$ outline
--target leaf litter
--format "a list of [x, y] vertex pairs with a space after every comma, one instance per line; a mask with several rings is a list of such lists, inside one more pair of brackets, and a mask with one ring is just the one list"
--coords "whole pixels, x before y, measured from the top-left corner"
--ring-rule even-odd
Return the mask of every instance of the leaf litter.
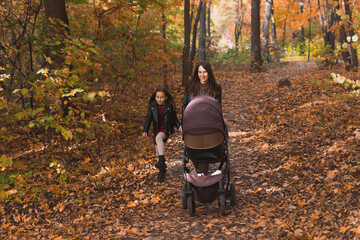
[[[251, 73], [247, 68], [237, 71], [216, 70], [218, 81], [222, 84], [224, 118], [229, 128], [229, 144], [232, 179], [236, 185], [238, 203], [236, 207], [227, 206], [227, 216], [221, 216], [216, 202], [209, 204], [197, 204], [195, 217], [190, 217], [187, 211], [182, 209], [181, 200], [183, 142], [180, 133], [176, 132], [167, 144], [168, 171], [165, 180], [159, 184], [156, 180], [157, 171], [154, 167], [154, 149], [151, 141], [140, 137], [146, 107], [147, 89], [143, 90], [142, 99], [128, 99], [129, 108], [137, 109], [127, 116], [117, 116], [116, 111], [106, 119], [117, 118], [122, 124], [115, 125], [113, 131], [108, 132], [101, 149], [101, 158], [107, 161], [97, 162], [89, 155], [83, 157], [83, 161], [78, 165], [86, 174], [79, 173], [64, 185], [49, 182], [47, 193], [40, 194], [38, 202], [25, 201], [21, 204], [6, 203], [2, 211], [0, 237], [11, 239], [160, 239], [226, 239], [232, 236], [243, 239], [357, 239], [360, 233], [359, 188], [358, 178], [360, 174], [359, 140], [360, 122], [359, 96], [349, 96], [348, 90], [330, 81], [330, 73], [335, 72], [356, 80], [359, 76], [354, 73], [346, 73], [341, 69], [320, 69], [312, 63], [298, 62], [271, 64], [261, 73]], [[171, 87], [179, 110], [183, 89], [176, 80]], [[277, 84], [286, 77], [292, 85], [281, 87]], [[7, 189], [9, 195], [14, 193], [15, 189]]]

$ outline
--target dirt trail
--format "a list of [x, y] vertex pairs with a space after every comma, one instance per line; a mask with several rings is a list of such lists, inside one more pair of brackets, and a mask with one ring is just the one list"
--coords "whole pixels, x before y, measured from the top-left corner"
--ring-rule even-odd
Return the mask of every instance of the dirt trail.
[[[265, 210], [270, 212], [274, 210], [270, 203], [280, 201], [284, 194], [280, 193], [281, 188], [274, 185], [275, 184], [262, 176], [281, 169], [281, 164], [270, 154], [259, 160], [260, 155], [256, 152], [258, 147], [256, 141], [252, 141], [253, 135], [266, 134], [266, 126], [256, 123], [256, 119], [264, 114], [264, 110], [260, 107], [265, 100], [266, 94], [278, 90], [278, 81], [287, 77], [293, 84], [298, 84], [292, 80], [299, 74], [315, 71], [316, 67], [313, 63], [289, 62], [291, 63], [282, 63], [273, 68], [269, 68], [265, 73], [254, 74], [246, 71], [238, 72], [219, 72], [217, 76], [223, 88], [223, 107], [224, 117], [229, 129], [229, 140], [230, 158], [232, 169], [232, 182], [236, 183], [238, 203], [236, 208], [227, 207], [227, 216], [221, 217], [216, 201], [211, 204], [196, 204], [196, 217], [189, 217], [188, 212], [181, 208], [181, 185], [183, 181], [181, 163], [183, 147], [180, 134], [175, 135], [168, 145], [169, 170], [167, 178], [163, 184], [165, 191], [171, 191], [173, 195], [171, 199], [173, 206], [169, 209], [162, 209], [146, 214], [145, 219], [153, 219], [149, 226], [154, 230], [149, 232], [149, 240], [162, 236], [166, 239], [170, 238], [183, 239], [229, 239], [233, 238], [242, 239], [258, 239], [264, 237], [280, 236], [278, 232], [274, 235], [270, 229], [263, 229], [265, 221], [270, 221], [274, 214], [261, 213], [258, 211], [262, 204], [270, 204], [269, 209]], [[146, 221], [136, 221], [133, 227], [143, 227]], [[259, 92], [265, 93], [259, 99]], [[269, 164], [265, 163], [270, 158]], [[271, 96], [274, 100], [277, 96]]]
[[[329, 71], [319, 70], [314, 63], [300, 62], [289, 62], [271, 66], [264, 72], [255, 74], [248, 71], [237, 72], [233, 71], [216, 73], [223, 88], [223, 105], [224, 117], [229, 127], [229, 141], [232, 181], [236, 183], [238, 207], [227, 207], [227, 216], [221, 217], [216, 201], [211, 204], [197, 204], [195, 217], [189, 217], [188, 212], [180, 207], [182, 177], [181, 164], [183, 146], [180, 135], [175, 136], [169, 146], [170, 167], [168, 176], [159, 188], [170, 194], [164, 197], [170, 208], [160, 208], [147, 213], [140, 219], [134, 221], [134, 228], [149, 227], [148, 239], [164, 238], [189, 239], [297, 239], [344, 238], [357, 236], [357, 225], [350, 219], [358, 219], [357, 200], [352, 197], [359, 195], [357, 190], [350, 191], [356, 184], [356, 174], [350, 175], [344, 170], [336, 170], [336, 167], [355, 163], [359, 149], [354, 147], [343, 152], [334, 149], [334, 144], [342, 144], [347, 147], [356, 145], [351, 137], [352, 123], [359, 122], [356, 117], [359, 111], [357, 98], [350, 101], [333, 103], [333, 94], [342, 94], [342, 90], [330, 89], [319, 84], [313, 79], [320, 76], [321, 81], [329, 77]], [[342, 126], [348, 119], [352, 119], [347, 131], [340, 133], [330, 130]], [[291, 82], [291, 86], [279, 87], [277, 82], [286, 78]], [[355, 111], [346, 111], [347, 106], [351, 106]], [[345, 184], [349, 184], [349, 189], [342, 189]], [[153, 219], [150, 223], [145, 219]], [[341, 231], [340, 226], [346, 226]], [[335, 150], [338, 154], [332, 155]], [[345, 195], [336, 195], [340, 192]]]
[[[217, 239], [360, 239], [359, 191], [360, 161], [359, 157], [360, 133], [360, 97], [349, 97], [348, 90], [331, 83], [329, 73], [333, 72], [342, 73], [339, 69], [334, 70], [319, 69], [314, 63], [302, 62], [285, 62], [267, 66], [264, 72], [253, 73], [245, 69], [237, 71], [216, 71], [216, 75], [223, 88], [223, 107], [224, 117], [229, 129], [229, 146], [232, 182], [236, 184], [238, 205], [234, 207], [227, 206], [227, 216], [221, 216], [217, 201], [210, 204], [196, 204], [195, 217], [190, 217], [187, 210], [182, 210], [181, 201], [183, 141], [179, 132], [173, 135], [167, 144], [166, 152], [168, 171], [165, 180], [159, 184], [156, 180], [157, 171], [153, 165], [153, 146], [150, 140], [139, 137], [140, 121], [131, 128], [137, 129], [126, 136], [124, 151], [129, 159], [117, 159], [122, 168], [111, 167], [116, 171], [102, 180], [105, 187], [101, 188], [91, 176], [80, 176], [79, 181], [85, 181], [78, 191], [87, 192], [85, 198], [75, 203], [77, 192], [51, 207], [48, 212], [34, 210], [30, 216], [15, 213], [8, 217], [14, 221], [1, 227], [0, 237], [7, 236], [7, 230], [19, 238], [33, 236], [38, 239]], [[107, 149], [110, 154], [120, 149], [117, 141], [107, 143]], [[286, 78], [291, 84], [281, 87], [278, 82]]]

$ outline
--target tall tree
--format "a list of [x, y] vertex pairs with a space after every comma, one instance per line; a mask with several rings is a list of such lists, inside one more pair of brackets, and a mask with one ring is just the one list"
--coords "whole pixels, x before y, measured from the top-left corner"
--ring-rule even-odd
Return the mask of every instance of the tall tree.
[[286, 35], [287, 25], [287, 20], [289, 16], [290, 8], [293, 3], [293, 1], [292, 0], [288, 0], [287, 3], [287, 8], [284, 21], [283, 32], [283, 42], [282, 47], [284, 50], [285, 46]]
[[182, 59], [182, 84], [183, 86], [187, 86], [191, 73], [189, 61], [190, 45], [191, 24], [190, 13], [190, 0], [184, 0], [184, 43]]
[[275, 50], [275, 61], [279, 61], [280, 59], [280, 50], [278, 45], [277, 36], [276, 26], [274, 16], [274, 3], [272, 0], [271, 22], [271, 30], [272, 28], [271, 42]]
[[252, 69], [256, 71], [260, 70], [262, 66], [261, 50], [260, 29], [260, 0], [251, 0], [251, 57], [251, 61]]
[[193, 63], [195, 57], [196, 51], [196, 43], [198, 27], [199, 22], [202, 8], [203, 4], [204, 3], [200, 0], [199, 0], [199, 4], [197, 9], [197, 13], [193, 24], [192, 35], [192, 43], [191, 47], [189, 63], [190, 67], [190, 74], [192, 73]]
[[65, 0], [44, 0], [45, 14], [50, 23], [47, 30], [48, 34], [48, 38], [53, 40], [55, 43], [60, 41], [60, 44], [52, 44], [52, 46], [48, 46], [48, 48], [45, 52], [46, 56], [51, 58], [53, 62], [57, 65], [61, 64], [64, 60], [59, 52], [64, 46], [64, 41], [62, 41], [66, 36], [69, 31], [68, 27], [69, 23], [66, 11]]
[[[349, 41], [350, 54], [351, 60], [351, 64], [350, 69], [353, 71], [357, 71], [358, 66], [358, 62], [357, 51], [352, 45], [353, 41], [353, 37], [355, 34], [355, 33], [352, 27], [348, 24], [347, 23]], [[346, 14], [349, 16], [349, 23], [352, 23], [352, 10], [350, 9], [350, 5], [349, 0], [344, 0], [344, 5]]]
[[[346, 33], [345, 29], [344, 24], [340, 24], [341, 20], [340, 16], [337, 16], [336, 21], [337, 19], [337, 24], [339, 24], [339, 40], [341, 48], [342, 48], [341, 53], [342, 58], [345, 64], [345, 68], [346, 70], [350, 70], [351, 64], [351, 58], [348, 50], [343, 48], [343, 44], [346, 43]], [[337, 10], [340, 10], [340, 5], [339, 3], [336, 7]]]
[[192, 35], [191, 47], [190, 49], [190, 45], [191, 25], [192, 13], [190, 17], [190, 0], [184, 0], [184, 41], [183, 56], [182, 63], [183, 61], [182, 84], [183, 86], [187, 86], [188, 84], [189, 79], [191, 75], [192, 71], [193, 59], [194, 61], [196, 50], [196, 44], [198, 25], [202, 8], [203, 2], [199, 0], [199, 5], [198, 5], [196, 17], [193, 24]]
[[[166, 36], [166, 27], [167, 23], [166, 22], [166, 18], [164, 10], [164, 8], [162, 8], [162, 31], [161, 29], [162, 35], [163, 40], [164, 38], [164, 45], [163, 43], [164, 49], [164, 54], [167, 55], [167, 51]], [[164, 85], [167, 89], [169, 87], [168, 84], [168, 80], [167, 75], [168, 77], [167, 71], [168, 73], [168, 67], [166, 61], [163, 66], [163, 77]]]
[[206, 60], [206, 2], [202, 4], [202, 7], [200, 17], [199, 36], [198, 47], [199, 45], [198, 54], [198, 59], [201, 60]]
[[278, 49], [277, 34], [275, 21], [274, 14], [274, 3], [272, 0], [271, 20], [271, 25], [272, 33], [271, 40], [274, 45], [276, 49]]
[[336, 21], [336, 14], [332, 5], [328, 4], [327, 0], [326, 2], [318, 0], [319, 18], [320, 23], [322, 32], [324, 37], [324, 42], [325, 46], [326, 46], [330, 45], [333, 52], [335, 49], [335, 35], [333, 31], [331, 30], [334, 25], [335, 25]]
[[[239, 37], [240, 39], [243, 24], [244, 14], [246, 10], [246, 7], [242, 0], [240, 0], [240, 2], [239, 4], [239, 0], [234, 0], [235, 8], [235, 27], [234, 31], [235, 43], [236, 50], [239, 46]], [[240, 6], [238, 5], [240, 4]]]
[[271, 19], [272, 5], [272, 0], [266, 0], [265, 7], [265, 15], [263, 25], [263, 45], [264, 53], [264, 57], [269, 63], [271, 60], [270, 52], [269, 50], [270, 40], [269, 31]]
[[211, 4], [209, 1], [208, 5], [207, 16], [207, 22], [206, 20], [207, 26], [207, 49], [209, 49], [211, 44], [211, 30], [210, 26], [211, 20]]

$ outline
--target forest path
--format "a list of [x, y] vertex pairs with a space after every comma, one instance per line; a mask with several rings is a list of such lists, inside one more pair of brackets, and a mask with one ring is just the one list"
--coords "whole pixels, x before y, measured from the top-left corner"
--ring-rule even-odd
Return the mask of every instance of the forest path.
[[[330, 72], [346, 75], [340, 66], [333, 69], [321, 69], [311, 62], [292, 61], [266, 65], [263, 72], [253, 73], [248, 69], [221, 71], [215, 71], [223, 90], [223, 107], [224, 117], [229, 129], [229, 148], [231, 171], [231, 180], [236, 186], [238, 204], [234, 208], [227, 204], [225, 216], [221, 216], [217, 201], [210, 204], [196, 203], [196, 214], [193, 218], [181, 207], [181, 187], [183, 183], [182, 160], [184, 146], [180, 132], [176, 132], [167, 142], [166, 151], [168, 171], [163, 182], [156, 182], [157, 170], [154, 166], [154, 147], [149, 138], [142, 138], [140, 130], [143, 124], [142, 111], [134, 111], [127, 121], [117, 121], [123, 128], [117, 132], [110, 132], [102, 144], [101, 158], [105, 160], [100, 164], [95, 161], [90, 165], [79, 162], [78, 169], [94, 168], [91, 174], [80, 173], [63, 186], [54, 184], [48, 186], [49, 192], [34, 206], [16, 206], [3, 217], [0, 238], [11, 239], [202, 239], [359, 239], [360, 230], [359, 191], [360, 161], [360, 96], [349, 96], [349, 90], [331, 81]], [[279, 81], [290, 80], [290, 85], [279, 86]], [[355, 72], [350, 78], [360, 79], [359, 74]], [[182, 89], [177, 89], [180, 96]]]
[[[129, 229], [142, 229], [146, 224], [148, 228], [145, 235], [149, 239], [163, 238], [188, 239], [300, 239], [343, 238], [358, 236], [359, 229], [355, 222], [358, 222], [358, 200], [353, 196], [358, 196], [357, 183], [357, 165], [359, 152], [354, 134], [359, 111], [358, 98], [343, 101], [344, 94], [343, 89], [331, 84], [329, 73], [334, 70], [321, 70], [312, 62], [298, 62], [294, 61], [271, 65], [264, 72], [254, 73], [247, 71], [228, 71], [218, 72], [217, 76], [223, 88], [223, 107], [224, 117], [229, 129], [229, 146], [232, 180], [236, 185], [238, 203], [236, 207], [227, 206], [227, 216], [220, 216], [217, 200], [211, 204], [197, 204], [195, 217], [190, 217], [187, 211], [181, 208], [181, 196], [182, 172], [181, 165], [183, 146], [180, 134], [176, 134], [168, 144], [167, 153], [169, 161], [169, 170], [165, 181], [157, 185], [162, 189], [159, 194], [164, 193], [162, 200], [163, 207], [147, 213]], [[286, 79], [292, 82], [290, 86], [279, 86], [279, 81]], [[150, 223], [144, 219], [151, 219]]]

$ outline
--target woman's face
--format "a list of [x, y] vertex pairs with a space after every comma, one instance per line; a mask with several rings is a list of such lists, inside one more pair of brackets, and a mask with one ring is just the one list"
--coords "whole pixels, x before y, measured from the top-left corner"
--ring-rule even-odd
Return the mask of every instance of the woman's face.
[[165, 105], [167, 97], [165, 93], [161, 91], [159, 91], [157, 92], [156, 93], [155, 99], [156, 101], [159, 105]]
[[198, 76], [200, 80], [200, 83], [203, 84], [207, 83], [208, 79], [208, 72], [201, 66], [199, 66], [198, 71]]

